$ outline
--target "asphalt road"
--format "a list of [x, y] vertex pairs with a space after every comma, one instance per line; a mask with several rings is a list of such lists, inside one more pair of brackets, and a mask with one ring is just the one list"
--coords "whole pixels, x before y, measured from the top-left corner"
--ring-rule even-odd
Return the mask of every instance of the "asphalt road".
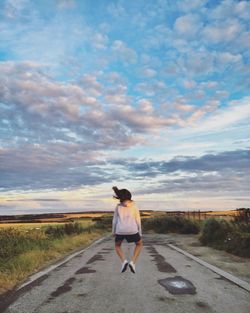
[[[2, 305], [2, 312], [13, 313], [77, 313], [85, 312], [92, 313], [152, 313], [156, 312], [187, 313], [206, 312], [229, 313], [250, 313], [249, 292], [227, 280], [203, 266], [167, 246], [169, 242], [168, 237], [158, 237], [154, 235], [147, 235], [143, 237], [144, 247], [136, 265], [136, 274], [131, 273], [129, 269], [124, 273], [120, 273], [120, 262], [113, 249], [113, 238], [106, 238], [40, 278], [22, 289], [9, 299], [9, 305], [5, 310]], [[128, 257], [133, 251], [133, 244], [123, 243], [124, 249]]]

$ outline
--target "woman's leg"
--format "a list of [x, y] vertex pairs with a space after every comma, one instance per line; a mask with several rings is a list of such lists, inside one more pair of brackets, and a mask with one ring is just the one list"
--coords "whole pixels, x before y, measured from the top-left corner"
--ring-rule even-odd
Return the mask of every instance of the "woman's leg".
[[140, 241], [135, 242], [135, 246], [133, 258], [132, 259], [133, 263], [135, 263], [141, 251], [142, 247], [142, 239], [138, 240]]
[[117, 241], [119, 242], [115, 242], [115, 249], [117, 254], [120, 258], [123, 263], [125, 260], [126, 259], [121, 247], [122, 241]]

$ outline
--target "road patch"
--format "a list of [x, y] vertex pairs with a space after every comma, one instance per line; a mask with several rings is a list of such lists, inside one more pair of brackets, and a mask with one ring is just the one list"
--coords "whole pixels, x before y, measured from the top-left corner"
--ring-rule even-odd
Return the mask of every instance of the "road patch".
[[160, 284], [172, 294], [196, 294], [196, 288], [191, 281], [188, 280], [180, 276], [177, 276], [173, 277], [169, 277], [164, 279], [158, 280], [159, 284]]

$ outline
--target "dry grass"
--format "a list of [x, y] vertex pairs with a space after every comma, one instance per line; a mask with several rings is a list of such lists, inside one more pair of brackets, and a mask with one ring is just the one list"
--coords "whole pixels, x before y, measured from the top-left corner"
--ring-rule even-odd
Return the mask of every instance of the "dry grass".
[[70, 236], [65, 237], [61, 239], [54, 240], [52, 246], [46, 250], [36, 249], [23, 253], [11, 259], [8, 264], [6, 264], [5, 268], [0, 270], [0, 294], [4, 293], [12, 289], [17, 285], [26, 280], [29, 275], [37, 271], [43, 267], [48, 265], [53, 262], [60, 259], [66, 255], [80, 248], [83, 248], [89, 245], [92, 241], [97, 239], [105, 235], [106, 233], [99, 230], [95, 230], [90, 233], [83, 233], [78, 235]]
[[[0, 223], [0, 229], [2, 228], [6, 228], [13, 227], [15, 228], [27, 230], [32, 229], [40, 229], [44, 227], [50, 226], [54, 226], [61, 225], [65, 224], [67, 222], [42, 222], [36, 223], [38, 222], [31, 223], [24, 222], [22, 223]], [[81, 220], [77, 221], [84, 227], [87, 227], [92, 225], [95, 223], [91, 220], [85, 219], [87, 220]]]

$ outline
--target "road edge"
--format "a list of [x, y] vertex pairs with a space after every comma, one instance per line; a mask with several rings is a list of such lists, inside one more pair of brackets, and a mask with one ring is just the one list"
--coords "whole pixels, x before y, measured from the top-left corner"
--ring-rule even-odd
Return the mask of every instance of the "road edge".
[[107, 236], [100, 238], [91, 243], [91, 244], [83, 249], [80, 250], [75, 252], [74, 253], [69, 255], [62, 260], [58, 261], [55, 263], [38, 272], [35, 273], [28, 277], [28, 279], [22, 284], [15, 289], [18, 290], [19, 290], [33, 282], [43, 276], [46, 275], [53, 270], [62, 265], [66, 263], [73, 258], [78, 255], [82, 253], [90, 248], [95, 245], [102, 242], [103, 241], [110, 236]]
[[190, 258], [200, 264], [204, 266], [214, 272], [218, 274], [224, 278], [228, 280], [242, 288], [250, 292], [250, 285], [248, 282], [244, 281], [233, 275], [229, 273], [224, 271], [219, 268], [204, 261], [199, 258], [194, 256], [186, 251], [179, 248], [171, 244], [167, 244], [167, 246], [174, 250], [175, 250], [184, 255]]
[[42, 282], [42, 281], [48, 277], [48, 273], [52, 271], [58, 267], [66, 263], [73, 258], [89, 249], [94, 246], [110, 238], [110, 236], [109, 235], [100, 238], [94, 241], [90, 244], [82, 249], [71, 254], [67, 256], [61, 260], [57, 261], [51, 265], [35, 273], [28, 277], [26, 281], [19, 286], [1, 295], [0, 296], [0, 313], [1, 313], [5, 312], [8, 307], [16, 300], [17, 300], [22, 293], [26, 290], [30, 290], [32, 287], [37, 285]]

